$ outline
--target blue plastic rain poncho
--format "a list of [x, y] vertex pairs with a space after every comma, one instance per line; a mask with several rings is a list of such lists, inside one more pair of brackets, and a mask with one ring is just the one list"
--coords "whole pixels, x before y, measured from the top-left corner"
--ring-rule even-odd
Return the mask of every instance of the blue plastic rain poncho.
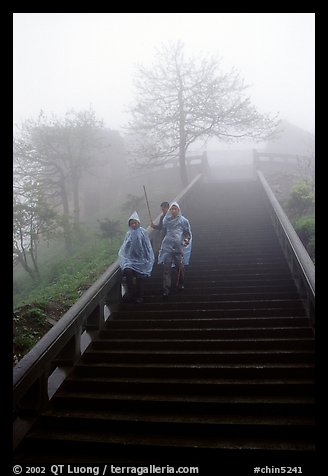
[[130, 220], [135, 220], [139, 223], [138, 227], [134, 229], [129, 225], [129, 229], [126, 234], [123, 242], [118, 252], [119, 262], [122, 271], [126, 268], [130, 268], [137, 272], [146, 276], [150, 276], [154, 262], [154, 254], [148, 234], [145, 229], [140, 226], [140, 219], [136, 210], [130, 217], [128, 221], [130, 225]]
[[[188, 266], [192, 247], [192, 236], [190, 224], [186, 218], [182, 216], [180, 207], [177, 202], [171, 202], [169, 210], [165, 216], [163, 222], [163, 226], [166, 232], [159, 251], [158, 262], [160, 264], [170, 261], [173, 254], [183, 254], [183, 264]], [[180, 209], [176, 218], [171, 217], [170, 208], [174, 205]], [[189, 243], [186, 247], [184, 244], [184, 238], [189, 237]]]

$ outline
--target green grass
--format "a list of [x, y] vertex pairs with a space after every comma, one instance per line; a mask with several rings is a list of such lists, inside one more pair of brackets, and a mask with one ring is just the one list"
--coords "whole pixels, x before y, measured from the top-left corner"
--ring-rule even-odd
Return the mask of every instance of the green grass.
[[20, 272], [15, 276], [14, 311], [13, 324], [14, 328], [13, 351], [15, 363], [30, 350], [51, 326], [51, 322], [58, 320], [81, 296], [117, 258], [117, 253], [121, 242], [121, 238], [106, 239], [96, 238], [79, 248], [75, 253], [68, 257], [63, 254], [59, 257], [54, 255], [52, 262], [48, 261], [41, 266], [41, 278], [34, 283], [26, 273]]
[[98, 238], [78, 249], [75, 253], [68, 257], [63, 253], [59, 256], [53, 256], [52, 260], [40, 265], [41, 277], [36, 281], [32, 281], [30, 277], [22, 271], [14, 275], [14, 309], [21, 306], [35, 302], [45, 303], [52, 299], [67, 302], [75, 301], [79, 296], [82, 290], [91, 285], [107, 267], [117, 259], [117, 254], [120, 244], [120, 240], [116, 238], [110, 241], [105, 239]]

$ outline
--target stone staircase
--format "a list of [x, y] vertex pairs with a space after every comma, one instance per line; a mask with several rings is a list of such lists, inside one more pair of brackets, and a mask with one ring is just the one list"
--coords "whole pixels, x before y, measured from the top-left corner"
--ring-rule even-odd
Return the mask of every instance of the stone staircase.
[[190, 264], [186, 269], [186, 288], [181, 292], [172, 294], [168, 301], [162, 302], [162, 270], [157, 264], [146, 285], [145, 303], [136, 305], [123, 304], [111, 314], [104, 329], [89, 347], [52, 399], [49, 406], [16, 451], [15, 461], [29, 463], [78, 463], [148, 464], [193, 463], [204, 464], [211, 459], [233, 465], [252, 458], [254, 465], [283, 463], [298, 467], [312, 460], [314, 453], [314, 333], [270, 221], [258, 183], [252, 180], [241, 182], [199, 184], [181, 211], [190, 221], [193, 233], [193, 247]]

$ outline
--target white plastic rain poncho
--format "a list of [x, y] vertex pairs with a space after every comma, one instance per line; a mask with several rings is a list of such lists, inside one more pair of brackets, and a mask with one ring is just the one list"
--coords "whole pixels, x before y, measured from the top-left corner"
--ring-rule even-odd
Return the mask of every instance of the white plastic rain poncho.
[[145, 229], [140, 226], [140, 219], [136, 210], [130, 217], [128, 223], [132, 220], [138, 221], [139, 225], [135, 230], [131, 226], [127, 232], [118, 253], [119, 260], [119, 264], [122, 270], [129, 268], [143, 275], [150, 276], [154, 262], [154, 254], [148, 234]]
[[[189, 263], [192, 246], [192, 236], [190, 224], [186, 218], [182, 216], [180, 207], [177, 202], [171, 202], [169, 210], [165, 216], [163, 222], [163, 227], [165, 228], [166, 232], [159, 251], [158, 263], [161, 264], [170, 260], [173, 254], [183, 254], [183, 264], [188, 265]], [[176, 218], [171, 217], [170, 208], [174, 205], [180, 209]], [[189, 243], [186, 247], [184, 244], [184, 238], [189, 237]]]

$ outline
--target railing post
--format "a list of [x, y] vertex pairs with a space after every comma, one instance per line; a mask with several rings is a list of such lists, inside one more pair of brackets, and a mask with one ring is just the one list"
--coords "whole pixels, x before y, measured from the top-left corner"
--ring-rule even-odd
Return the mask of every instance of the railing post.
[[208, 172], [209, 166], [208, 160], [207, 151], [204, 151], [202, 155], [202, 171], [204, 175]]
[[253, 165], [256, 170], [258, 167], [258, 153], [256, 149], [253, 149]]
[[48, 403], [49, 399], [48, 394], [48, 388], [49, 366], [41, 375], [38, 379], [36, 379], [20, 400], [15, 410], [19, 416], [33, 415], [37, 415], [45, 408]]
[[121, 301], [122, 295], [121, 285], [122, 277], [122, 273], [120, 269], [117, 270], [117, 275], [118, 277], [115, 283], [109, 290], [105, 297], [104, 302], [104, 303], [110, 311], [116, 311]]
[[95, 308], [87, 317], [85, 325], [85, 330], [96, 329], [100, 329], [102, 321], [104, 320], [104, 304], [105, 304], [103, 300], [101, 300], [97, 305]]
[[72, 366], [80, 358], [81, 354], [81, 345], [82, 325], [79, 325], [76, 330], [74, 334], [65, 345], [55, 361], [58, 366]]

